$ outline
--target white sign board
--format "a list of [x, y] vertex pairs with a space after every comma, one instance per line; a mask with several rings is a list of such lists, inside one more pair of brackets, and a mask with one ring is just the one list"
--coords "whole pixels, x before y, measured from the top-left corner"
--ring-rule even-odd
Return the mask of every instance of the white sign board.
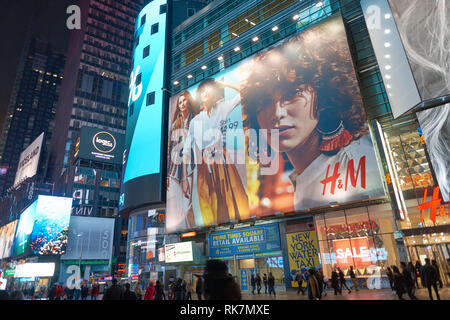
[[34, 140], [20, 155], [19, 162], [13, 186], [16, 186], [26, 179], [34, 176], [37, 172], [42, 146], [44, 136], [43, 132], [39, 137]]
[[188, 242], [184, 242], [172, 244], [166, 244], [165, 247], [165, 262], [167, 263], [180, 262], [184, 262], [193, 261], [193, 245], [192, 241]]
[[53, 277], [55, 270], [55, 263], [27, 263], [25, 264], [21, 264], [16, 266], [14, 278], [21, 278], [42, 277]]

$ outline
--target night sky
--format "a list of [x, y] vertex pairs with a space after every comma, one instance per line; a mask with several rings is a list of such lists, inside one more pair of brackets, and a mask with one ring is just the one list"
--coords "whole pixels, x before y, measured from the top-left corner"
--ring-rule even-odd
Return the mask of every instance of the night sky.
[[72, 4], [76, 4], [78, 0], [0, 0], [0, 40], [1, 38], [0, 50], [0, 128], [3, 129], [3, 123], [7, 110], [11, 93], [15, 78], [20, 56], [23, 48], [28, 30], [31, 29], [33, 34], [37, 37], [51, 42], [55, 50], [65, 54], [68, 43], [69, 31], [66, 27], [66, 20], [68, 16], [66, 12], [67, 7]]

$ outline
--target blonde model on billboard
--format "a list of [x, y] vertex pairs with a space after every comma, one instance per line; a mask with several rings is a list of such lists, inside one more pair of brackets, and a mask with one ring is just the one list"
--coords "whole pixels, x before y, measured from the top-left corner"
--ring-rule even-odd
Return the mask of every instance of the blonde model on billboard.
[[196, 102], [188, 91], [185, 91], [178, 96], [175, 111], [172, 120], [170, 129], [168, 177], [167, 186], [169, 200], [167, 204], [170, 220], [167, 221], [168, 224], [187, 229], [194, 225], [194, 221], [191, 206], [191, 199], [189, 195], [185, 196], [182, 189], [183, 180], [187, 179], [193, 168], [193, 163], [189, 168], [187, 175], [183, 175], [182, 158], [182, 154], [184, 143], [189, 127], [191, 121], [199, 112]]
[[[232, 162], [223, 142], [224, 126], [228, 116], [240, 103], [239, 87], [235, 85], [226, 83], [212, 79], [206, 79], [198, 86], [197, 95], [201, 111], [197, 116], [192, 119], [186, 139], [183, 152], [183, 162], [184, 174], [188, 176], [188, 166], [192, 150], [194, 154], [195, 168], [191, 179], [184, 179], [183, 190], [186, 195], [191, 195], [195, 222], [197, 226], [208, 226], [212, 224], [220, 224], [249, 218], [248, 196], [240, 176], [235, 166]], [[227, 100], [221, 99], [219, 89], [226, 87], [231, 88], [239, 92], [232, 98]]]
[[[345, 202], [360, 199], [362, 193], [368, 196], [384, 194], [371, 140], [369, 136], [365, 115], [342, 23], [335, 20], [306, 31], [290, 39], [279, 46], [257, 55], [253, 60], [248, 77], [243, 82], [241, 88], [242, 103], [244, 112], [247, 116], [246, 126], [255, 129], [267, 129], [266, 140], [270, 144], [272, 140], [271, 134], [272, 130], [278, 131], [279, 143], [276, 152], [285, 153], [295, 171], [289, 176], [295, 188], [294, 197], [294, 204], [296, 211], [328, 204], [332, 202]], [[346, 174], [349, 163], [354, 165], [353, 177], [359, 173], [358, 188], [353, 188], [346, 185]], [[364, 155], [366, 175], [363, 182], [359, 164]], [[337, 165], [339, 170], [339, 177], [334, 173]], [[333, 181], [332, 176], [338, 177]]]

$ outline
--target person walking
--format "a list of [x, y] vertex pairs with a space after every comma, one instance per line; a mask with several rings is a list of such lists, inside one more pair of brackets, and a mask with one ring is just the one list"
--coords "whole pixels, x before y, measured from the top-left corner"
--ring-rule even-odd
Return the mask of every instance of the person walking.
[[339, 285], [339, 275], [335, 267], [332, 272], [331, 283], [332, 287], [334, 290], [334, 294], [337, 295], [338, 293], [342, 295], [342, 293], [341, 289]]
[[183, 281], [180, 277], [175, 283], [173, 287], [173, 289], [175, 296], [175, 300], [179, 301], [180, 300], [184, 300], [183, 297]]
[[[425, 285], [422, 282], [422, 280], [421, 276], [422, 266], [420, 260], [417, 260], [415, 265], [416, 275], [416, 284], [417, 288], [419, 288]], [[419, 278], [420, 280], [420, 285], [419, 282]]]
[[258, 293], [259, 294], [260, 294], [262, 286], [262, 280], [259, 274], [256, 274], [255, 280]]
[[203, 286], [203, 279], [201, 275], [196, 276], [198, 277], [196, 285], [196, 292], [198, 299], [198, 300], [202, 300]]
[[267, 275], [265, 272], [263, 275], [263, 281], [265, 292], [266, 295], [267, 293], [267, 282], [268, 280]]
[[299, 269], [298, 272], [296, 274], [295, 281], [297, 282], [298, 286], [297, 294], [299, 294], [301, 291], [303, 296], [304, 295], [304, 291], [303, 286], [304, 277], [301, 271]]
[[390, 287], [392, 291], [393, 294], [395, 294], [394, 283], [394, 278], [392, 269], [388, 266], [386, 269], [386, 273], [389, 281]]
[[122, 288], [118, 285], [118, 282], [116, 278], [113, 278], [111, 287], [108, 288], [105, 293], [103, 297], [103, 300], [122, 300], [123, 298], [123, 292]]
[[428, 290], [430, 300], [433, 300], [433, 297], [431, 288], [432, 286], [437, 296], [437, 300], [440, 300], [437, 283], [439, 278], [437, 272], [436, 268], [431, 265], [430, 260], [431, 259], [427, 258], [425, 260], [425, 265], [422, 267], [421, 276], [422, 285], [426, 287]]
[[89, 290], [86, 284], [83, 284], [81, 288], [81, 300], [87, 300], [87, 297], [89, 293]]
[[314, 274], [316, 278], [318, 283], [319, 292], [319, 296], [320, 300], [322, 298], [323, 288], [322, 284], [323, 282], [323, 272], [322, 274], [321, 269], [317, 270], [313, 267]]
[[397, 295], [400, 300], [404, 300], [403, 295], [405, 292], [405, 286], [402, 274], [401, 275], [400, 271], [397, 266], [391, 266], [392, 271], [393, 275], [393, 287]]
[[157, 279], [155, 287], [155, 296], [154, 300], [166, 300], [166, 296], [164, 292], [164, 288], [159, 279], [158, 281]]
[[135, 286], [134, 288], [134, 292], [136, 295], [136, 300], [142, 300], [143, 294], [143, 292], [141, 287], [141, 283], [142, 282], [138, 281]]
[[48, 292], [47, 296], [49, 300], [55, 300], [56, 294], [56, 286], [54, 285], [52, 285], [48, 291]]
[[315, 271], [312, 267], [307, 273], [307, 277], [306, 281], [307, 283], [308, 299], [311, 300], [320, 300], [321, 298], [319, 284], [319, 282], [316, 277]]
[[61, 285], [58, 284], [56, 285], [55, 300], [62, 300], [64, 294], [64, 290]]
[[192, 289], [191, 284], [187, 282], [186, 285], [186, 300], [192, 300]]
[[268, 278], [268, 288], [269, 296], [271, 296], [272, 291], [274, 295], [274, 297], [276, 297], [275, 286], [275, 279], [271, 272], [270, 271]]
[[416, 296], [414, 295], [413, 290], [414, 286], [414, 282], [410, 272], [405, 262], [400, 262], [401, 272], [404, 288], [411, 300], [418, 300]]
[[416, 270], [412, 262], [408, 262], [407, 269], [410, 274], [413, 281], [413, 289], [417, 288], [417, 277]]
[[356, 275], [354, 271], [353, 266], [350, 266], [350, 269], [349, 273], [352, 283], [351, 289], [353, 289], [357, 291], [359, 291], [357, 284], [357, 282]]
[[144, 300], [155, 300], [156, 291], [152, 281], [150, 281], [148, 287], [146, 289], [144, 297]]
[[255, 294], [255, 290], [256, 282], [255, 276], [253, 273], [251, 276], [251, 282], [252, 292], [253, 296]]
[[441, 277], [439, 267], [436, 260], [432, 259], [434, 260], [431, 260], [431, 262], [432, 266], [436, 269], [438, 278], [439, 288], [442, 289], [443, 287], [443, 283], [441, 279]]
[[137, 296], [136, 296], [135, 292], [131, 291], [131, 285], [128, 283], [126, 283], [125, 286], [125, 291], [123, 293], [123, 300], [137, 300]]
[[324, 294], [324, 296], [327, 296], [328, 282], [328, 278], [325, 278], [322, 268], [319, 268], [318, 271], [319, 275], [322, 280], [323, 281], [318, 284], [322, 286], [322, 291]]
[[92, 285], [91, 292], [91, 300], [97, 300], [99, 293], [99, 285], [97, 283], [93, 283]]
[[339, 278], [340, 286], [340, 290], [342, 295], [342, 288], [345, 287], [348, 291], [349, 295], [351, 292], [350, 288], [348, 288], [346, 281], [345, 276], [343, 272], [339, 267], [338, 269]]
[[213, 259], [207, 261], [203, 277], [204, 279], [204, 285], [203, 289], [205, 300], [241, 300], [242, 298], [241, 291], [239, 285], [235, 281], [231, 275], [227, 271], [227, 265], [222, 261]]

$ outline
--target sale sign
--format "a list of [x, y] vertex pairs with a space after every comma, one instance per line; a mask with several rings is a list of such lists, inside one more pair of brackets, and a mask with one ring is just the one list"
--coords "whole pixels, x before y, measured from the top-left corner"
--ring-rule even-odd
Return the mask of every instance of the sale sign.
[[337, 267], [342, 268], [348, 268], [352, 265], [355, 267], [368, 267], [372, 264], [369, 247], [370, 249], [369, 241], [367, 237], [360, 237], [362, 238], [343, 239], [337, 240], [333, 240], [333, 245]]

